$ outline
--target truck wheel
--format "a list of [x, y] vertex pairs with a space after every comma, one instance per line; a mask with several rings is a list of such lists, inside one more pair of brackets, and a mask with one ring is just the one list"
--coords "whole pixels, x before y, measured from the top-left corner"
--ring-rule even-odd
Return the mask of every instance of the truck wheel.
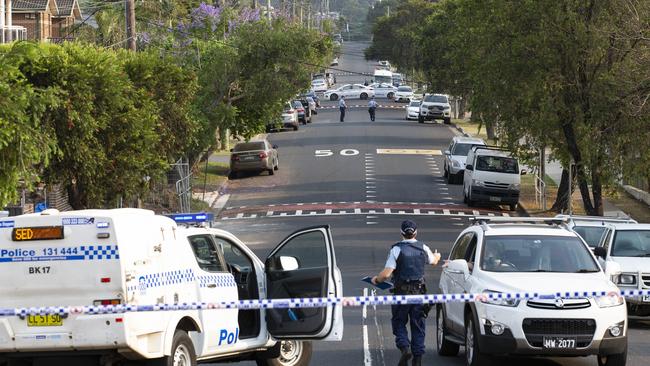
[[478, 339], [478, 335], [474, 323], [473, 314], [469, 312], [466, 317], [465, 326], [465, 342], [466, 364], [468, 366], [485, 366], [491, 364], [489, 356], [481, 352], [479, 348]]
[[258, 366], [308, 366], [310, 362], [312, 354], [312, 343], [307, 341], [286, 340], [281, 342], [280, 349], [280, 356], [273, 359], [268, 359], [256, 360]]
[[624, 352], [619, 354], [607, 355], [597, 355], [598, 366], [625, 366], [627, 357], [627, 344], [624, 351]]
[[184, 330], [176, 330], [172, 342], [171, 355], [161, 358], [148, 361], [148, 366], [197, 366], [195, 349], [189, 335]]
[[424, 118], [422, 116], [418, 116], [418, 123], [424, 123]]
[[437, 351], [440, 356], [457, 356], [459, 349], [459, 345], [450, 341], [446, 339], [447, 331], [445, 323], [444, 315], [444, 311], [442, 306], [437, 306], [437, 312], [436, 321], [437, 325], [436, 338]]

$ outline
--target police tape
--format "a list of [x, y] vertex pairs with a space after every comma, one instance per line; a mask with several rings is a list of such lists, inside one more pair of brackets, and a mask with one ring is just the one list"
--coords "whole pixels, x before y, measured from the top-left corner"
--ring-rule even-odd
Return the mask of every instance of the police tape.
[[298, 308], [317, 308], [338, 305], [345, 307], [356, 307], [368, 305], [394, 305], [417, 304], [431, 304], [457, 302], [486, 302], [490, 300], [528, 300], [541, 299], [545, 300], [608, 297], [631, 297], [650, 296], [650, 290], [622, 290], [618, 291], [580, 291], [548, 293], [544, 294], [534, 292], [506, 293], [491, 292], [472, 294], [435, 294], [413, 295], [362, 296], [350, 297], [298, 298], [226, 301], [220, 302], [197, 302], [172, 304], [138, 305], [131, 304], [88, 306], [59, 306], [19, 308], [0, 308], [0, 318], [17, 316], [22, 318], [33, 315], [76, 315], [119, 314], [135, 312], [180, 311], [226, 309], [275, 309]]
[[[400, 105], [396, 106], [392, 105], [378, 105], [377, 108], [380, 109], [404, 109], [407, 107]], [[369, 106], [365, 105], [356, 104], [354, 105], [347, 105], [346, 109], [347, 108], [366, 108]], [[332, 109], [339, 109], [339, 107], [337, 106], [321, 106], [323, 107], [318, 107], [317, 110]]]

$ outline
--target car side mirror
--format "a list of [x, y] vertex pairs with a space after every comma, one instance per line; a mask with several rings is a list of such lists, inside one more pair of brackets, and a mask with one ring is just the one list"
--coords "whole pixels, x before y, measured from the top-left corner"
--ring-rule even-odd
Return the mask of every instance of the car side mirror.
[[620, 275], [621, 271], [621, 267], [619, 263], [612, 261], [607, 261], [606, 264], [605, 270], [605, 274], [610, 278]]
[[280, 256], [280, 261], [281, 269], [284, 271], [291, 271], [295, 270], [299, 268], [299, 264], [297, 258], [289, 256]]
[[279, 146], [275, 144], [273, 145], [272, 146], [273, 149], [277, 149], [278, 147]]
[[235, 150], [232, 148], [228, 151], [233, 152]]
[[450, 151], [449, 150], [445, 150], [444, 153], [444, 155], [451, 155]]
[[465, 170], [472, 171], [473, 171], [473, 165], [469, 164], [470, 165], [466, 165]]
[[522, 175], [526, 175], [527, 173], [526, 169], [522, 169], [520, 173]]
[[607, 251], [604, 247], [600, 246], [599, 247], [595, 247], [593, 250], [595, 256], [600, 258], [605, 259], [607, 255]]
[[458, 260], [453, 260], [451, 261], [447, 264], [447, 268], [448, 272], [455, 274], [462, 274], [466, 279], [469, 275], [469, 266], [467, 261], [463, 259], [456, 259]]

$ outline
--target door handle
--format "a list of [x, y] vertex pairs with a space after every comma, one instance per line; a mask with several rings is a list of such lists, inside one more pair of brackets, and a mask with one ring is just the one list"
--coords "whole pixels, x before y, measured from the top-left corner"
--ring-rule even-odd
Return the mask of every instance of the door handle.
[[445, 269], [446, 272], [452, 274], [461, 274], [464, 272], [457, 270]]
[[210, 288], [216, 288], [216, 284], [212, 283], [211, 284], [207, 284], [207, 287]]

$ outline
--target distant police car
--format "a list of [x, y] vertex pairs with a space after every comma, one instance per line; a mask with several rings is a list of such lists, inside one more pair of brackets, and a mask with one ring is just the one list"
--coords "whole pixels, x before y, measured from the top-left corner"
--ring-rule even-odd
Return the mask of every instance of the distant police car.
[[[64, 211], [48, 210], [42, 213], [0, 219], [0, 308], [90, 305], [95, 306], [124, 304], [141, 305], [235, 302], [248, 299], [261, 299], [341, 296], [342, 286], [329, 228], [325, 226], [313, 227], [295, 232], [274, 249], [264, 263], [241, 241], [229, 232], [212, 228], [192, 227], [181, 224], [209, 220], [207, 215], [178, 215], [173, 219], [138, 209]], [[343, 327], [340, 305], [321, 308], [241, 310], [233, 309], [187, 310], [92, 315], [82, 314], [0, 317], [0, 364], [16, 359], [43, 360], [52, 356], [80, 356], [94, 358], [93, 364], [118, 365], [128, 360], [148, 359], [152, 365], [192, 365], [202, 361], [252, 359], [263, 365], [307, 365], [311, 356], [311, 340], [341, 340]]]

